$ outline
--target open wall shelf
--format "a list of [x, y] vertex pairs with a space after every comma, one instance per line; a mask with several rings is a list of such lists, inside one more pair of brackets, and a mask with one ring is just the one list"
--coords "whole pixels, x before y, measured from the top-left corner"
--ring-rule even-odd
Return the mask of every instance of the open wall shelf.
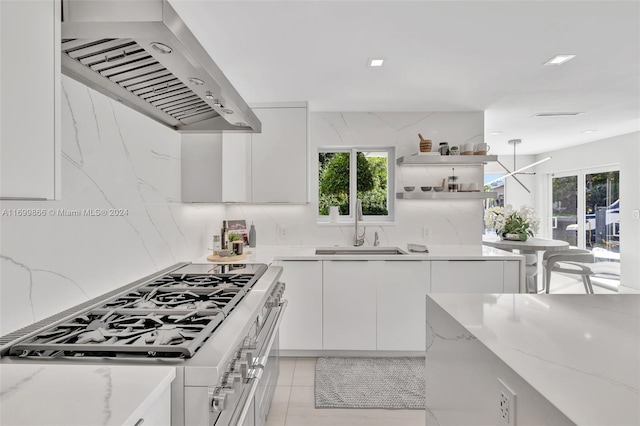
[[415, 199], [419, 200], [442, 199], [480, 199], [497, 198], [497, 192], [438, 192], [430, 191], [426, 192], [418, 191], [414, 191], [410, 192], [396, 192], [396, 199]]
[[448, 155], [413, 155], [407, 156], [399, 157], [396, 162], [398, 166], [409, 165], [481, 165], [493, 161], [497, 161], [497, 155], [458, 155], [454, 156]]

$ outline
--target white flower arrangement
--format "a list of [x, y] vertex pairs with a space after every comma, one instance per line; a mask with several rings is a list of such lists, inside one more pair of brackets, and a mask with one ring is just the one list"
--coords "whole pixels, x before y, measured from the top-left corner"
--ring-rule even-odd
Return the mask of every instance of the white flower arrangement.
[[487, 227], [494, 228], [498, 235], [505, 237], [509, 234], [516, 234], [521, 241], [526, 241], [528, 235], [532, 237], [538, 232], [539, 226], [539, 219], [536, 215], [532, 207], [524, 205], [516, 212], [510, 204], [505, 207], [494, 207], [486, 210], [485, 215], [485, 223]]

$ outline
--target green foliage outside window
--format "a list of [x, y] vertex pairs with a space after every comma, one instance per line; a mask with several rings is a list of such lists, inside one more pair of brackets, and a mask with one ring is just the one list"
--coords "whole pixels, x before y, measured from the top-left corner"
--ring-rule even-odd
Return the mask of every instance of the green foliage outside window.
[[[348, 215], [350, 204], [350, 152], [320, 152], [319, 157], [319, 215], [328, 215], [329, 206], [338, 206], [341, 215]], [[358, 198], [362, 200], [363, 215], [388, 215], [387, 200], [387, 157], [366, 156], [363, 152], [357, 152], [356, 156], [357, 172], [357, 180], [356, 184]]]

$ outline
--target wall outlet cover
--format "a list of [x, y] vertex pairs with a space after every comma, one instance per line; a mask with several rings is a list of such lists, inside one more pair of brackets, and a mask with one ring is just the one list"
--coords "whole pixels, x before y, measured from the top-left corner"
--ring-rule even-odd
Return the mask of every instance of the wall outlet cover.
[[498, 378], [499, 386], [499, 390], [497, 404], [497, 424], [501, 425], [516, 426], [516, 393], [510, 388], [506, 384], [502, 379]]

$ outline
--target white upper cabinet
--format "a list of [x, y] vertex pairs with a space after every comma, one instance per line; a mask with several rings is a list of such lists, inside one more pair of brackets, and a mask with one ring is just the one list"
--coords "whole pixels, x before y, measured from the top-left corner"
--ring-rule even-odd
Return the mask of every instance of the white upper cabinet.
[[1, 0], [0, 5], [0, 91], [1, 95], [0, 120], [0, 197], [22, 199], [51, 199], [60, 198], [60, 87], [60, 2], [52, 0]]
[[308, 111], [305, 103], [288, 103], [269, 107], [254, 107], [253, 110], [262, 123], [262, 133], [182, 134], [182, 201], [187, 202], [304, 203], [308, 202]]
[[251, 172], [252, 202], [276, 202], [303, 203], [307, 202], [308, 186], [308, 153], [307, 142], [308, 116], [306, 107], [293, 107], [286, 106], [273, 108], [254, 108], [253, 110], [262, 123], [262, 134], [252, 134], [251, 153]]

